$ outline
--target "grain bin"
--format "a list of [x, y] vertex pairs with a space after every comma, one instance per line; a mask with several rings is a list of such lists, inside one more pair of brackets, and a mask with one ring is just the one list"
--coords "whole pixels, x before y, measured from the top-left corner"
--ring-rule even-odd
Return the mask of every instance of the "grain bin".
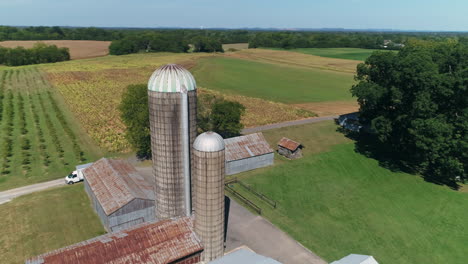
[[192, 146], [196, 136], [196, 113], [197, 109], [196, 86], [195, 80], [191, 73], [181, 66], [173, 64], [168, 64], [156, 70], [152, 75], [148, 84], [148, 89], [152, 155], [153, 167], [153, 172], [155, 179], [156, 218], [161, 220], [191, 214], [191, 199], [190, 158]]
[[223, 138], [219, 135], [213, 132], [207, 132], [198, 136], [195, 141], [193, 147], [193, 175], [195, 195], [194, 205], [195, 213], [195, 219], [194, 221], [195, 231], [202, 241], [204, 248], [202, 255], [202, 261], [207, 262], [223, 256], [224, 250], [224, 207], [225, 203], [224, 190], [225, 164], [225, 147]]

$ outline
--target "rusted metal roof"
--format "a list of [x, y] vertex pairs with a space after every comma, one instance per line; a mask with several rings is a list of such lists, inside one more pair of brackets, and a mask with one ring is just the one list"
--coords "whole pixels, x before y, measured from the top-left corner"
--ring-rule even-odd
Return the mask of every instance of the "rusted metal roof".
[[61, 264], [65, 263], [100, 264], [134, 264], [138, 263], [157, 264], [167, 264], [202, 251], [203, 247], [200, 240], [193, 230], [193, 223], [191, 219], [187, 217], [165, 220], [158, 222], [152, 222], [139, 225], [117, 232], [107, 234], [38, 256], [26, 261], [26, 264]]
[[301, 146], [301, 144], [297, 142], [292, 140], [285, 137], [284, 137], [279, 141], [278, 146], [280, 146], [289, 150], [294, 151], [299, 147]]
[[274, 152], [265, 139], [262, 133], [255, 133], [253, 134], [225, 139], [225, 149], [226, 161], [230, 161], [243, 159], [261, 155]]
[[141, 175], [136, 170], [131, 164], [123, 160], [115, 160], [103, 158], [84, 170], [85, 179], [88, 183], [96, 198], [102, 207], [107, 216], [109, 215], [135, 199], [155, 200], [154, 186]]

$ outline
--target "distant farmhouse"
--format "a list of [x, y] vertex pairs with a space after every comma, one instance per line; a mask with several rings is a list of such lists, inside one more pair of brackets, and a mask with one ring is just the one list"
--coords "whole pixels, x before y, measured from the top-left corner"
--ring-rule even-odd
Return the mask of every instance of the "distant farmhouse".
[[118, 231], [145, 222], [155, 220], [155, 204], [154, 183], [140, 175], [133, 166], [126, 161], [122, 160], [115, 160], [103, 158], [84, 170], [83, 172], [85, 189], [91, 200], [93, 206], [107, 231]]
[[300, 143], [290, 139], [283, 137], [278, 143], [278, 153], [290, 159], [294, 159], [301, 158], [302, 156], [302, 151], [303, 145]]
[[225, 139], [226, 155], [226, 175], [231, 175], [246, 171], [268, 166], [273, 165], [274, 161], [274, 151], [267, 142], [262, 133], [256, 133], [248, 135]]

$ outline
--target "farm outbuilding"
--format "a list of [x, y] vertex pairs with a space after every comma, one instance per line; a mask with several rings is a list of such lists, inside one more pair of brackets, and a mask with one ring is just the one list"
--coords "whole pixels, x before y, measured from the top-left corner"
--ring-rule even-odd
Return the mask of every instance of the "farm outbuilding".
[[163, 221], [146, 223], [128, 228], [120, 231], [111, 233], [94, 238], [63, 248], [59, 249], [31, 258], [24, 263], [29, 264], [51, 264], [74, 263], [140, 263], [163, 264], [191, 264], [200, 263], [200, 255], [203, 250], [203, 246], [199, 238], [193, 230], [193, 223], [191, 219], [187, 217], [182, 217]]
[[267, 142], [262, 133], [256, 133], [248, 135], [225, 139], [226, 171], [226, 175], [231, 175], [246, 171], [268, 166], [273, 165], [274, 161], [274, 151]]
[[285, 137], [283, 137], [278, 143], [278, 153], [290, 159], [294, 159], [301, 158], [302, 156], [302, 149], [303, 147], [301, 143], [295, 141]]
[[92, 204], [105, 228], [108, 232], [121, 230], [134, 225], [150, 221], [155, 220], [155, 209], [154, 184], [137, 172], [135, 168], [129, 163], [123, 160], [115, 160], [103, 158], [84, 170], [84, 181], [85, 189], [91, 200]]

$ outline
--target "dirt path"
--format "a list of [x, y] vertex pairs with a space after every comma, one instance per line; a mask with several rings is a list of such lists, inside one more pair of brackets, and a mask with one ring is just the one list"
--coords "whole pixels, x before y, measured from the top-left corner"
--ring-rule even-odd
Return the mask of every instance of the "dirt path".
[[273, 129], [285, 127], [299, 125], [314, 123], [329, 120], [333, 120], [339, 117], [337, 116], [324, 116], [322, 117], [316, 117], [299, 120], [290, 121], [268, 125], [249, 128], [244, 129], [240, 132], [243, 134], [247, 134], [259, 132], [261, 131]]
[[65, 180], [63, 179], [58, 179], [56, 180], [50, 181], [31, 185], [17, 188], [8, 190], [6, 191], [0, 192], [0, 204], [2, 204], [8, 202], [17, 197], [39, 191], [54, 187], [59, 186], [65, 185]]

